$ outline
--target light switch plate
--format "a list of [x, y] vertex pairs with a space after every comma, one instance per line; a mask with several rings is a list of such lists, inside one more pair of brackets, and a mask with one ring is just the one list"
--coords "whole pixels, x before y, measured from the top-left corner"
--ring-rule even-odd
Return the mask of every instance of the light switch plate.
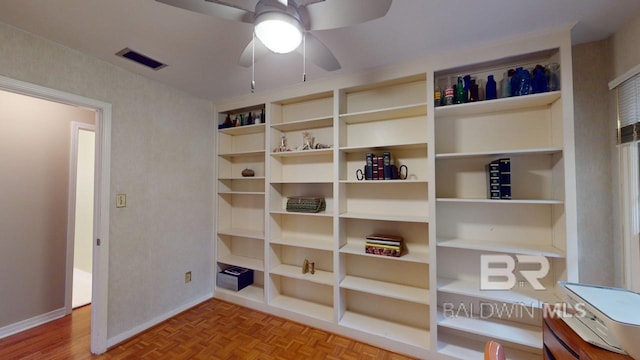
[[116, 197], [116, 208], [122, 208], [126, 207], [126, 194], [117, 194]]

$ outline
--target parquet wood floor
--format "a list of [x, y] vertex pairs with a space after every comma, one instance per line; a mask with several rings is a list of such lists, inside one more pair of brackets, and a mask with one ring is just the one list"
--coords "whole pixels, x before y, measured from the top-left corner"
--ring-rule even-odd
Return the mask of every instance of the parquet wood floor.
[[75, 310], [72, 315], [0, 340], [0, 359], [42, 360], [47, 359], [64, 360], [105, 359], [123, 360], [144, 359], [232, 359], [263, 360], [308, 359], [352, 360], [363, 359], [406, 360], [411, 358], [298, 323], [215, 299], [211, 299], [168, 320], [129, 340], [112, 348], [105, 354], [98, 356], [90, 355], [90, 306]]

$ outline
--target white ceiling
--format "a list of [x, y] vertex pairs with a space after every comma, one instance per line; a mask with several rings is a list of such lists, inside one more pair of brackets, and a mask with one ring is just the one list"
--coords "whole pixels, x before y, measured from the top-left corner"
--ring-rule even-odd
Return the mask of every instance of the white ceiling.
[[[238, 57], [253, 35], [250, 24], [229, 21], [173, 7], [151, 0], [0, 0], [0, 21], [38, 35], [203, 98], [215, 100], [250, 93], [251, 69], [237, 65]], [[317, 31], [313, 33], [330, 48], [343, 68], [330, 74], [307, 61], [307, 79], [311, 80], [342, 73], [350, 73], [403, 60], [496, 40], [502, 38], [577, 22], [572, 34], [574, 44], [607, 38], [640, 11], [640, 0], [394, 0], [388, 14], [383, 18], [346, 28]], [[287, 55], [270, 54], [255, 65], [256, 92], [302, 81], [302, 56], [295, 52]], [[165, 69], [154, 71], [114, 55], [125, 46], [168, 64]], [[246, 6], [256, 0], [228, 0]]]

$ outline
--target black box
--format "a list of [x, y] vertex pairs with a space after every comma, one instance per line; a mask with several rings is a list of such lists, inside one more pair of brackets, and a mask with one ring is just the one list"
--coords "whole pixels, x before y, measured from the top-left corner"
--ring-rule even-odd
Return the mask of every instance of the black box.
[[222, 271], [217, 274], [217, 286], [223, 288], [235, 291], [239, 291], [247, 286], [252, 285], [254, 278], [254, 274], [253, 270], [240, 267], [231, 267]]

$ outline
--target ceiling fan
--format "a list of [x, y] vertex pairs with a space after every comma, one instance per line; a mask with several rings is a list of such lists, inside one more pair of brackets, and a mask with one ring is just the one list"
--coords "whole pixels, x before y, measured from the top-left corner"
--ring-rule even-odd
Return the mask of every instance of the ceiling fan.
[[311, 31], [347, 27], [382, 17], [387, 13], [393, 0], [258, 0], [253, 10], [237, 5], [238, 1], [230, 0], [156, 0], [156, 1], [177, 7], [230, 20], [253, 24], [255, 37], [248, 44], [240, 56], [239, 64], [246, 67], [251, 67], [255, 60], [268, 54], [270, 50], [277, 53], [285, 53], [296, 50], [320, 67], [328, 71], [334, 71], [341, 68], [340, 64], [333, 54]]

